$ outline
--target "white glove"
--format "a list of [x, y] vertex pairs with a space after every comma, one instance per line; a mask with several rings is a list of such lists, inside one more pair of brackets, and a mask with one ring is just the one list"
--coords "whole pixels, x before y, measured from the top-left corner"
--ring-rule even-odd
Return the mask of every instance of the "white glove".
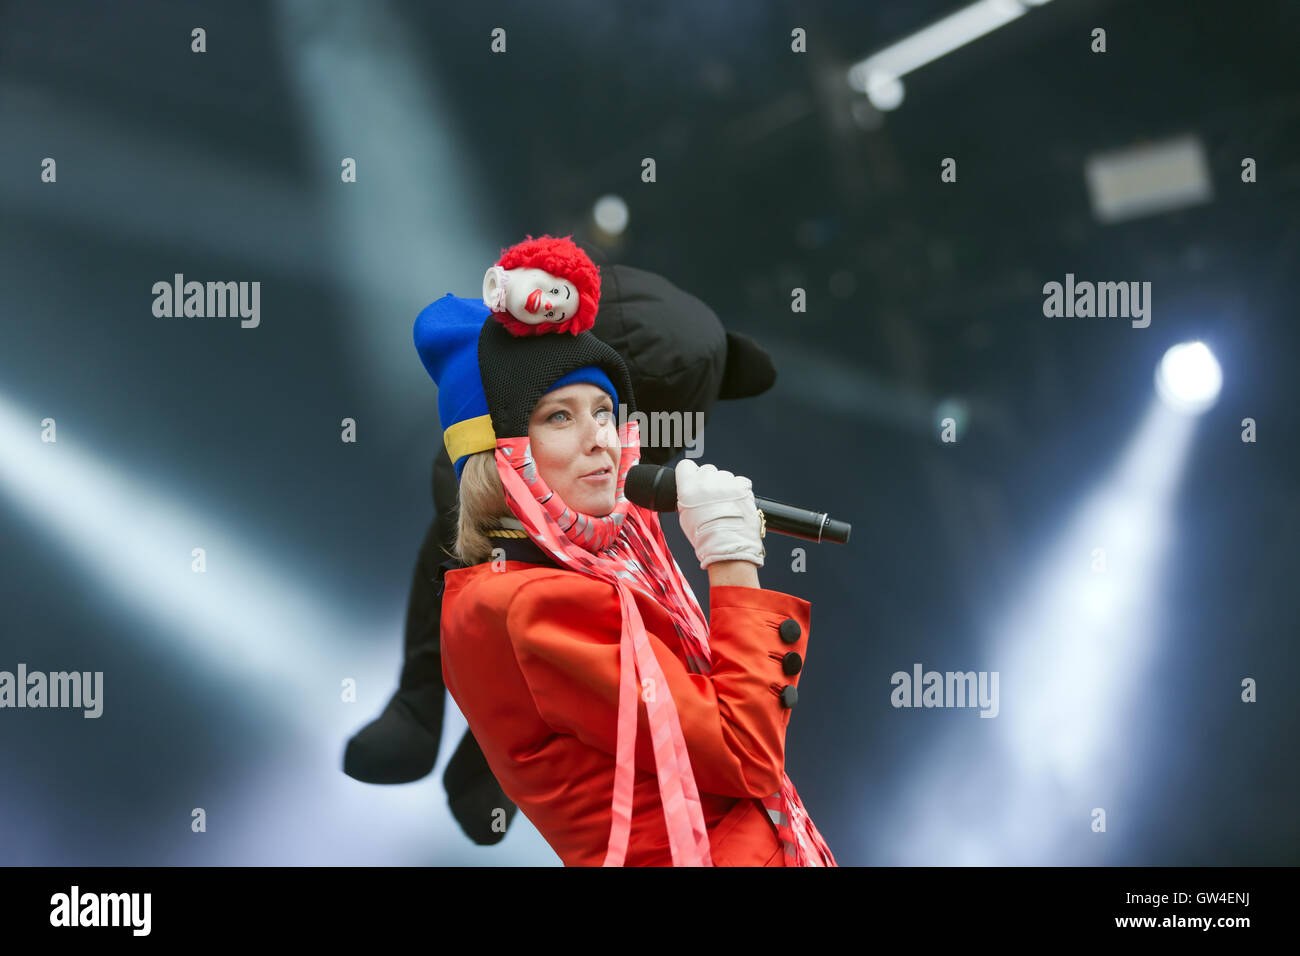
[[762, 568], [765, 553], [761, 541], [759, 516], [750, 479], [720, 470], [710, 464], [699, 467], [691, 459], [684, 459], [675, 468], [678, 513], [683, 532], [694, 549], [701, 568], [706, 569], [715, 562], [730, 560], [746, 560]]

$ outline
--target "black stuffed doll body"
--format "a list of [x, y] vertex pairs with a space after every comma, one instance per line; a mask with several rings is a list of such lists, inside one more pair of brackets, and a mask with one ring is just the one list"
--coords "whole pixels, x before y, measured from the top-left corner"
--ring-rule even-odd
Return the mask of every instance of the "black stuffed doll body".
[[[655, 410], [680, 413], [683, 419], [701, 412], [706, 423], [714, 402], [756, 396], [771, 388], [776, 374], [770, 355], [746, 335], [727, 331], [709, 306], [657, 274], [623, 265], [606, 265], [601, 271], [602, 296], [592, 333], [619, 352], [628, 367], [638, 407], [651, 417]], [[349, 740], [344, 754], [343, 771], [359, 781], [380, 784], [413, 782], [427, 775], [437, 763], [446, 695], [442, 674], [439, 637], [442, 572], [458, 565], [452, 554], [456, 533], [457, 478], [446, 449], [441, 446], [433, 467], [434, 518], [421, 547], [411, 586], [405, 629], [405, 659], [398, 689], [380, 716]], [[518, 810], [502, 791], [471, 733], [466, 730], [442, 777], [452, 812], [464, 831], [477, 845], [499, 843], [506, 832], [493, 808], [506, 808], [506, 827]], [[642, 462], [665, 465], [686, 448], [661, 442], [642, 446]], [[686, 428], [674, 435], [692, 441]]]

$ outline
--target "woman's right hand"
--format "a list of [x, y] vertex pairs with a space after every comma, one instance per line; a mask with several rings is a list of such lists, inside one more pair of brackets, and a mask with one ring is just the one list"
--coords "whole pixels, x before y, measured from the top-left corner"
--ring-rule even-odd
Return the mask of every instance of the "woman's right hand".
[[701, 568], [706, 569], [717, 562], [743, 560], [762, 568], [764, 551], [760, 535], [760, 522], [750, 479], [720, 470], [712, 465], [697, 466], [691, 459], [683, 459], [675, 468], [678, 512], [683, 533], [694, 549]]

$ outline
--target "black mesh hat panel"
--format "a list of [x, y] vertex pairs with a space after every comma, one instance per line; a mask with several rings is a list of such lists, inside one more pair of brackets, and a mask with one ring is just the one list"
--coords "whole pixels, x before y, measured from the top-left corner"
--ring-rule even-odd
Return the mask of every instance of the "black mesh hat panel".
[[479, 368], [493, 429], [498, 438], [527, 436], [530, 416], [541, 397], [557, 379], [583, 366], [597, 366], [605, 372], [618, 392], [618, 401], [625, 406], [629, 415], [637, 411], [629, 374], [625, 363], [616, 351], [589, 331], [574, 335], [567, 333], [515, 337], [497, 321], [491, 318], [484, 322], [478, 345]]

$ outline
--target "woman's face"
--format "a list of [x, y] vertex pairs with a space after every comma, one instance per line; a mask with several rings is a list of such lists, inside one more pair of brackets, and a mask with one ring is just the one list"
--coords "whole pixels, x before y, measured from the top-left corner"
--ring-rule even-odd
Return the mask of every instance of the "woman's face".
[[[614, 510], [618, 467], [622, 455], [612, 398], [599, 387], [586, 383], [576, 383], [544, 394], [529, 420], [529, 437], [533, 458], [541, 478], [571, 509], [597, 517], [606, 516]], [[602, 470], [603, 474], [597, 477], [586, 477]]]

